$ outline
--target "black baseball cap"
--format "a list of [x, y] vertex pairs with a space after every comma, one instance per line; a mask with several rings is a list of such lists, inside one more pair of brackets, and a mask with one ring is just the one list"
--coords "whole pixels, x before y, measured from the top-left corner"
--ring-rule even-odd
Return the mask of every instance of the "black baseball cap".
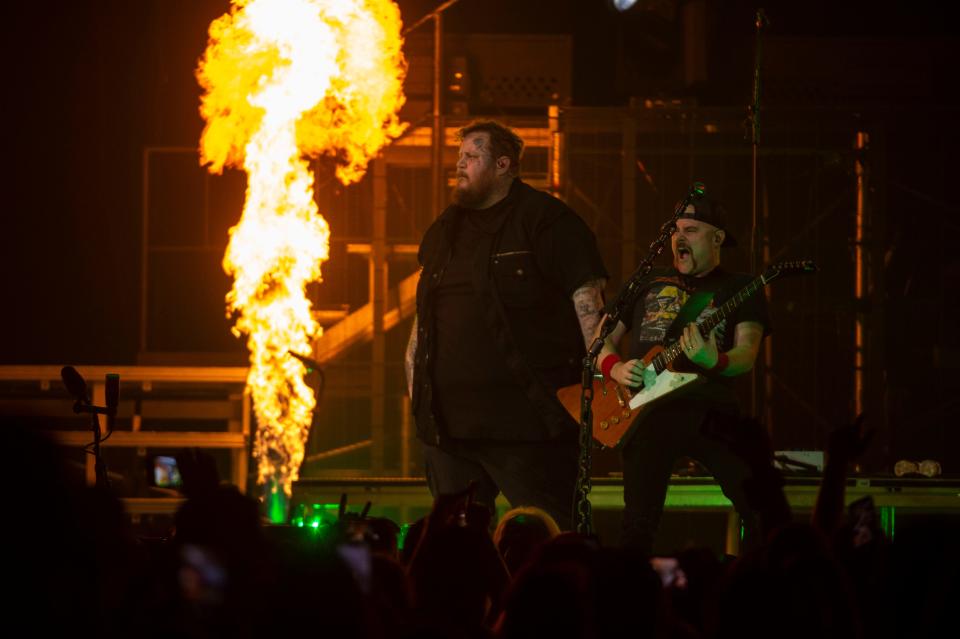
[[680, 215], [680, 219], [691, 219], [704, 222], [712, 225], [717, 228], [725, 231], [725, 236], [721, 247], [733, 247], [737, 245], [736, 239], [732, 235], [727, 226], [727, 213], [726, 209], [720, 202], [703, 197], [701, 198], [692, 200], [684, 212]]

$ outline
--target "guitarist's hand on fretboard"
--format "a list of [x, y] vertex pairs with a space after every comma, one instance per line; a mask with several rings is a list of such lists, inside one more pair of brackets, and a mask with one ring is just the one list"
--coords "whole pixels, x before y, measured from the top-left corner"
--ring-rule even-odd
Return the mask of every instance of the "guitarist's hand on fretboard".
[[719, 355], [716, 339], [716, 327], [711, 331], [708, 339], [704, 339], [696, 323], [690, 322], [683, 330], [680, 341], [684, 353], [690, 362], [704, 369], [709, 370], [717, 364]]

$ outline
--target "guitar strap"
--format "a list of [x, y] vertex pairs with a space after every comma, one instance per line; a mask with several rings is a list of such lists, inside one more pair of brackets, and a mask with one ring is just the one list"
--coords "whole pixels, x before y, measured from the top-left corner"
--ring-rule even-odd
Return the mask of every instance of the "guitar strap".
[[710, 303], [714, 297], [714, 292], [706, 291], [692, 292], [688, 299], [666, 331], [664, 341], [664, 346], [668, 345], [678, 340], [685, 326], [697, 320], [701, 313]]

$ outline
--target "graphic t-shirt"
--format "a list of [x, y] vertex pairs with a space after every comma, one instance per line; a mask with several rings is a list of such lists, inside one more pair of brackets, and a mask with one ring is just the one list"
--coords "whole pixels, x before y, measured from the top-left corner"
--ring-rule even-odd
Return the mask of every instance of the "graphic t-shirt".
[[[679, 340], [684, 326], [690, 322], [701, 320], [710, 315], [754, 279], [749, 275], [724, 271], [720, 266], [703, 277], [686, 276], [671, 268], [659, 268], [651, 271], [634, 307], [625, 312], [621, 319], [630, 331], [629, 359], [641, 359], [654, 347], [659, 345], [668, 346]], [[764, 328], [764, 336], [770, 333], [770, 323], [763, 289], [759, 289], [716, 327], [716, 336], [719, 353], [733, 348], [736, 324], [747, 321], [761, 323]], [[735, 378], [707, 374], [707, 382], [696, 387], [683, 397], [696, 397], [724, 403], [737, 402], [733, 386]], [[674, 369], [705, 374], [705, 370], [691, 363], [682, 354], [674, 363]]]

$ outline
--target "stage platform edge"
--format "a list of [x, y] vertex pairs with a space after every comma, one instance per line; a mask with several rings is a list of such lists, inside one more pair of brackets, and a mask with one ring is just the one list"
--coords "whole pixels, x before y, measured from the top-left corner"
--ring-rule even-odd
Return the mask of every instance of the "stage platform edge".
[[[302, 522], [335, 513], [342, 495], [346, 494], [348, 511], [358, 512], [371, 501], [370, 515], [389, 518], [401, 524], [408, 524], [427, 514], [433, 502], [424, 478], [415, 477], [326, 477], [322, 478], [306, 478], [294, 483], [290, 506], [291, 519]], [[671, 480], [665, 504], [665, 514], [657, 545], [661, 550], [673, 543], [682, 544], [684, 536], [695, 536], [701, 532], [710, 538], [704, 544], [735, 555], [739, 549], [739, 520], [717, 483], [711, 477], [676, 477]], [[847, 479], [845, 500], [846, 505], [868, 496], [872, 498], [888, 536], [894, 536], [898, 517], [926, 514], [960, 515], [960, 479], [921, 479], [871, 476]], [[593, 478], [593, 487], [590, 497], [594, 512], [595, 528], [602, 539], [615, 538], [622, 501], [622, 481], [618, 478]], [[809, 514], [814, 507], [820, 482], [820, 477], [787, 477], [785, 492], [794, 514], [801, 517]], [[509, 505], [501, 495], [497, 502], [498, 516], [508, 511]]]

